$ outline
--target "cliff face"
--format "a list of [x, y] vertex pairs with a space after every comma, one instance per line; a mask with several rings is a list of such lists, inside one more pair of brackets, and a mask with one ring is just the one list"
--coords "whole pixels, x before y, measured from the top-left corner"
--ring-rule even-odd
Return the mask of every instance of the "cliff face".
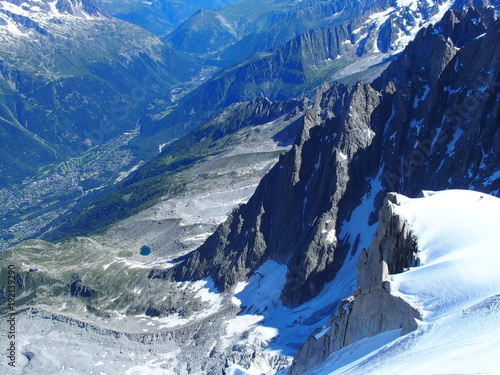
[[421, 30], [415, 40], [373, 85], [375, 89], [383, 90], [384, 107], [380, 107], [377, 116], [389, 116], [386, 124], [380, 118], [377, 133], [382, 135], [380, 145], [384, 162], [383, 183], [389, 191], [396, 191], [415, 197], [421, 188], [428, 186], [438, 189], [460, 187], [495, 192], [499, 187], [499, 181], [492, 177], [499, 166], [498, 151], [498, 86], [499, 78], [497, 64], [499, 58], [498, 35], [499, 22], [494, 20], [494, 11], [490, 8], [486, 10], [455, 11], [447, 13], [439, 24]]
[[[340, 85], [319, 90], [313, 109], [304, 118], [302, 131], [290, 152], [286, 154], [262, 181], [250, 201], [236, 210], [201, 247], [172, 271], [164, 272], [151, 271], [150, 277], [167, 277], [171, 272], [176, 279], [183, 280], [211, 276], [220, 290], [228, 290], [238, 281], [243, 280], [267, 259], [273, 259], [288, 266], [287, 281], [281, 298], [287, 306], [297, 306], [318, 294], [325, 282], [333, 279], [346, 256], [359, 254], [359, 249], [368, 247], [370, 229], [377, 220], [376, 214], [387, 191], [394, 191], [414, 197], [423, 189], [471, 188], [488, 193], [498, 194], [500, 186], [497, 172], [500, 166], [498, 117], [499, 107], [499, 22], [494, 20], [494, 11], [490, 10], [449, 11], [439, 24], [421, 30], [416, 38], [372, 85], [358, 83], [353, 88]], [[468, 30], [465, 34], [456, 30]]]
[[[340, 86], [329, 89], [328, 96], [318, 95], [316, 109], [320, 108], [322, 103], [330, 102], [333, 107], [324, 113], [310, 112], [304, 121], [301, 134], [290, 152], [281, 158], [279, 162], [262, 181], [248, 204], [241, 206], [207, 241], [201, 248], [176, 269], [175, 278], [187, 279], [211, 275], [220, 289], [227, 289], [271, 257], [281, 263], [294, 264], [293, 271], [289, 276], [286, 289], [292, 293], [284, 293], [283, 298], [289, 305], [299, 305], [311, 295], [317, 294], [328, 276], [335, 271], [334, 249], [337, 241], [334, 234], [337, 204], [346, 186], [345, 174], [348, 168], [347, 157], [352, 157], [358, 149], [369, 144], [371, 139], [361, 136], [369, 131], [366, 121], [362, 122], [345, 117], [342, 121], [345, 136], [331, 136], [338, 147], [332, 148], [328, 142], [317, 141], [334, 134], [332, 119], [328, 120], [329, 125], [316, 126], [322, 118], [333, 116], [332, 108], [339, 109], [347, 104], [348, 96], [351, 105], [370, 110], [378, 103], [373, 90], [367, 92], [364, 85], [352, 89]], [[317, 153], [315, 158], [306, 156]]]

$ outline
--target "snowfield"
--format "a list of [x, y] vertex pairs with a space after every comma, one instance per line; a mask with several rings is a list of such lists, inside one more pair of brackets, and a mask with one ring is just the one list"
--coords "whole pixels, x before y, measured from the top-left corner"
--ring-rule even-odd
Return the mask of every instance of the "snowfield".
[[312, 375], [341, 374], [465, 374], [499, 374], [500, 367], [500, 199], [478, 192], [457, 190], [425, 193], [423, 198], [410, 199], [400, 195], [397, 211], [410, 222], [414, 233], [418, 238], [420, 265], [400, 274], [390, 275], [391, 293], [400, 297], [419, 309], [423, 318], [418, 329], [404, 336], [399, 336], [399, 330], [387, 332], [357, 342], [331, 354], [327, 361], [307, 373]]

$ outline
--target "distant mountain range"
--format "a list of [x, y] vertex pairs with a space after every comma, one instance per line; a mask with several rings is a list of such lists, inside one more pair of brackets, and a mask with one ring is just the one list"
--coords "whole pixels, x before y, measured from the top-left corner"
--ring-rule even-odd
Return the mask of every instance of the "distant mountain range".
[[[224, 40], [233, 48], [241, 44], [242, 54], [230, 52], [236, 62], [217, 60], [225, 66], [199, 87], [185, 95], [176, 95], [176, 102], [169, 107], [159, 106], [143, 121], [143, 134], [151, 139], [145, 142], [152, 142], [156, 137], [167, 138], [169, 134], [176, 133], [181, 129], [188, 130], [200, 125], [211, 118], [232, 103], [251, 100], [255, 96], [267, 97], [271, 100], [283, 100], [304, 96], [313, 97], [316, 89], [325, 81], [340, 81], [353, 84], [358, 80], [371, 81], [380, 74], [387, 65], [406, 45], [421, 27], [436, 21], [453, 5], [449, 2], [438, 3], [416, 2], [409, 4], [395, 2], [391, 3], [378, 1], [362, 3], [324, 2], [316, 2], [312, 5], [306, 2], [274, 2], [264, 1], [262, 8], [267, 11], [267, 6], [280, 6], [279, 10], [269, 10], [270, 14], [283, 12], [287, 15], [307, 14], [309, 18], [320, 20], [312, 30], [307, 23], [287, 35], [283, 43], [275, 39], [283, 30], [281, 17], [270, 17], [269, 23], [264, 23], [258, 31], [252, 30], [253, 35], [259, 35], [257, 40], [267, 40], [259, 34], [266, 32], [274, 36], [273, 43], [251, 47], [247, 38], [232, 37], [213, 26], [213, 22], [220, 22], [223, 12], [247, 6], [247, 2], [235, 3], [221, 9], [220, 13], [208, 12], [198, 13], [188, 21], [200, 38], [206, 37], [217, 41]], [[208, 48], [210, 41], [195, 42], [186, 36], [186, 46], [193, 48], [198, 45]], [[222, 24], [227, 32], [227, 27], [235, 28], [241, 23], [228, 17]], [[177, 48], [184, 48], [174, 42], [177, 31], [173, 31], [166, 40]], [[261, 8], [251, 8], [248, 12], [250, 20], [255, 12], [262, 11]], [[218, 64], [215, 60], [206, 59], [205, 64]], [[180, 25], [178, 32], [182, 34], [185, 26]], [[202, 51], [197, 51], [196, 56], [203, 55]], [[212, 21], [198, 20], [205, 17]], [[325, 16], [325, 7], [329, 10]], [[215, 46], [216, 51], [222, 46]]]

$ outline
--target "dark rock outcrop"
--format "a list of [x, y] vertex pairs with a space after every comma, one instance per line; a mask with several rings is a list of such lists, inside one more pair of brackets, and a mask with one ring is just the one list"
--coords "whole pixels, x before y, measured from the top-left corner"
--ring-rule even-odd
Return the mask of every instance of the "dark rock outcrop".
[[76, 297], [83, 297], [85, 298], [93, 296], [96, 292], [95, 290], [89, 288], [85, 285], [83, 283], [81, 278], [77, 275], [72, 275], [70, 282], [71, 280], [71, 282], [69, 287], [71, 296]]

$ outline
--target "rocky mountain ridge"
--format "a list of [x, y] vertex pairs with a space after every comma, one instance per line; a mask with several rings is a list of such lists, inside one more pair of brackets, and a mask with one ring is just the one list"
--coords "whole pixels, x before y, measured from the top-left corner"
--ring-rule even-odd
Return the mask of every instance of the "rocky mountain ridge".
[[[236, 210], [200, 248], [175, 268], [174, 277], [181, 280], [211, 276], [219, 289], [226, 290], [247, 277], [266, 259], [272, 259], [288, 265], [288, 276], [282, 299], [285, 304], [296, 306], [315, 296], [326, 282], [334, 277], [347, 254], [356, 254], [362, 246], [368, 247], [366, 226], [372, 227], [386, 191], [398, 191], [414, 197], [424, 188], [441, 189], [452, 187], [476, 188], [489, 193], [498, 194], [499, 185], [498, 172], [499, 155], [497, 150], [498, 88], [498, 23], [495, 19], [494, 10], [490, 9], [447, 12], [439, 24], [422, 29], [416, 38], [373, 85], [359, 83], [353, 87], [337, 86], [319, 93], [317, 102], [329, 103], [318, 113], [311, 112], [304, 122], [303, 130], [292, 149], [265, 177], [248, 203]], [[453, 38], [458, 27], [469, 29], [469, 34], [459, 50], [460, 39]], [[363, 210], [364, 218], [357, 218], [356, 210]], [[151, 278], [170, 274], [152, 272]], [[465, 116], [460, 114], [463, 108], [469, 108]], [[480, 148], [470, 148], [469, 144], [479, 144]]]
[[[451, 2], [429, 2], [424, 0], [408, 3], [370, 1], [356, 5], [340, 3], [345, 6], [332, 10], [337, 17], [329, 18], [315, 8], [314, 17], [328, 21], [323, 30], [319, 21], [288, 41], [267, 50], [260, 46], [255, 53], [222, 69], [201, 85], [187, 95], [181, 97], [165, 109], [157, 107], [144, 123], [144, 133], [156, 137], [167, 138], [167, 133], [175, 132], [177, 128], [191, 129], [208, 120], [232, 103], [251, 100], [257, 96], [277, 100], [286, 100], [296, 97], [313, 97], [316, 90], [325, 80], [329, 82], [341, 81], [352, 84], [359, 80], [371, 81], [377, 77], [391, 60], [406, 46], [420, 28], [438, 20], [452, 4]], [[219, 15], [211, 11], [199, 13], [209, 18], [210, 31], [203, 32], [196, 27], [196, 32], [207, 36], [216, 34], [236, 47], [234, 32], [227, 29], [227, 25], [222, 29], [212, 27], [214, 22], [220, 23]], [[211, 45], [208, 41], [201, 44], [201, 49]], [[230, 6], [237, 7], [239, 3]]]

